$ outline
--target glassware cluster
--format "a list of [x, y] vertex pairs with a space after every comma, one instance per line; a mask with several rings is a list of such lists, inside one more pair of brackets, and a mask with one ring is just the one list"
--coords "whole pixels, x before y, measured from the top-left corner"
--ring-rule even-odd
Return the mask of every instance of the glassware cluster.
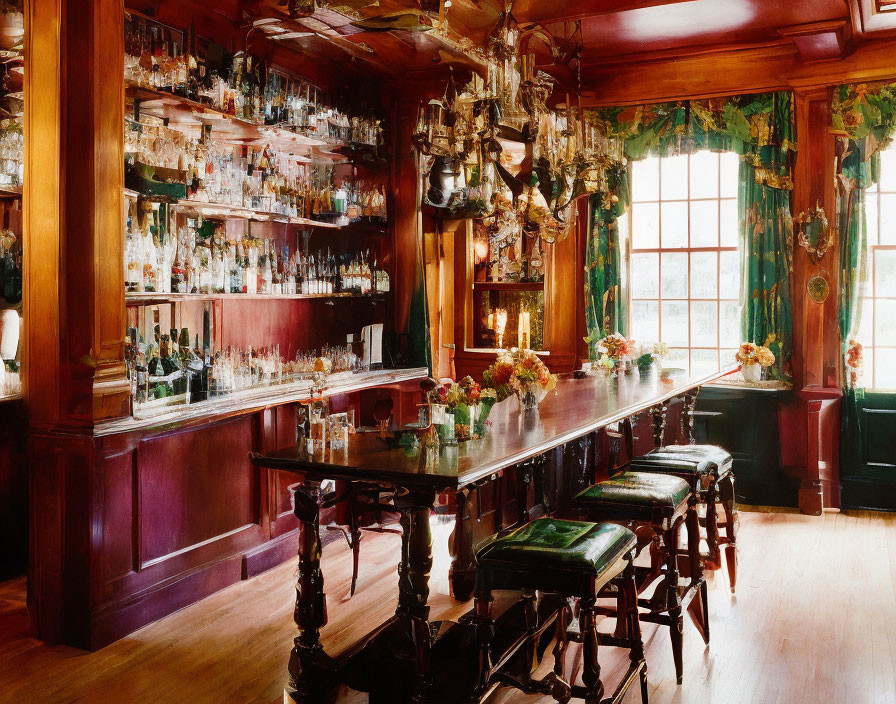
[[350, 179], [336, 180], [333, 163], [279, 151], [269, 146], [247, 146], [227, 144], [207, 137], [191, 138], [177, 129], [127, 118], [125, 134], [126, 168], [128, 172], [144, 172], [149, 167], [166, 170], [166, 180], [182, 183], [187, 200], [251, 209], [259, 212], [321, 221], [344, 225], [361, 220], [385, 221], [387, 217], [385, 187], [359, 179], [355, 168]]
[[329, 249], [310, 252], [290, 251], [289, 245], [247, 235], [240, 239], [228, 239], [221, 228], [212, 221], [190, 220], [175, 233], [157, 225], [168, 220], [163, 216], [159, 218], [149, 202], [133, 199], [129, 212], [125, 248], [125, 283], [127, 292], [137, 293], [316, 295], [342, 294], [361, 295], [389, 293], [391, 286], [390, 277], [369, 250], [346, 253], [332, 253]]
[[291, 361], [281, 355], [279, 345], [260, 348], [230, 348], [216, 351], [200, 346], [198, 333], [192, 341], [188, 328], [162, 333], [156, 328], [151, 340], [145, 341], [135, 328], [130, 328], [126, 342], [126, 358], [134, 411], [157, 409], [173, 405], [192, 404], [241, 392], [291, 384], [311, 382], [312, 388], [321, 388], [332, 375], [344, 373], [350, 374], [362, 371], [361, 359], [350, 346], [327, 347], [317, 351], [299, 351]]
[[350, 115], [339, 110], [315, 87], [269, 66], [264, 60], [242, 51], [224, 55], [216, 62], [212, 62], [206, 52], [200, 51], [194, 28], [178, 31], [132, 15], [126, 22], [125, 51], [125, 79], [132, 84], [170, 93], [205, 104], [225, 113], [256, 124], [277, 126], [329, 143], [337, 142], [353, 146], [376, 147], [383, 144], [382, 121], [372, 116]]

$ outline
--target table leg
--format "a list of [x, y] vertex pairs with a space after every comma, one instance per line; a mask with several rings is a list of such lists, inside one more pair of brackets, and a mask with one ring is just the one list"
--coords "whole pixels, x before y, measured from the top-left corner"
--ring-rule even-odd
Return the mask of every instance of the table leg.
[[295, 639], [289, 662], [289, 679], [285, 694], [289, 699], [300, 704], [317, 704], [325, 701], [335, 684], [332, 659], [324, 652], [320, 639], [320, 628], [327, 623], [326, 600], [323, 588], [323, 576], [320, 568], [321, 548], [319, 517], [321, 494], [319, 482], [308, 482], [289, 487], [293, 494], [294, 513], [300, 522], [299, 535], [299, 558], [294, 619], [300, 633]]
[[[470, 488], [464, 488], [456, 493], [457, 514], [451, 544], [452, 560], [449, 572], [449, 578], [454, 598], [459, 601], [468, 601], [472, 596], [475, 585], [475, 569], [473, 565], [473, 539], [470, 510], [471, 492]], [[499, 506], [497, 513], [501, 514]]]
[[429, 577], [432, 566], [432, 538], [430, 524], [431, 507], [436, 495], [431, 490], [410, 493], [404, 501], [401, 513], [402, 535], [402, 555], [399, 567], [399, 599], [396, 615], [406, 621], [406, 632], [410, 639], [415, 657], [414, 668], [413, 701], [422, 703], [428, 700], [432, 682], [430, 663], [430, 653], [432, 642], [429, 620]]

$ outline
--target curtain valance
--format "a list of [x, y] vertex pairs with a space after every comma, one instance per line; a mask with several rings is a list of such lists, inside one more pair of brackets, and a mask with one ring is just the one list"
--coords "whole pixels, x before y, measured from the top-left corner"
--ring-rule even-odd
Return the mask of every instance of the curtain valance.
[[736, 152], [755, 168], [754, 176], [758, 184], [786, 190], [793, 189], [792, 164], [797, 145], [792, 92], [771, 92], [766, 93], [625, 107], [613, 107], [596, 109], [585, 113], [607, 137], [623, 140], [625, 154], [631, 161], [653, 156], [669, 156], [704, 149]]

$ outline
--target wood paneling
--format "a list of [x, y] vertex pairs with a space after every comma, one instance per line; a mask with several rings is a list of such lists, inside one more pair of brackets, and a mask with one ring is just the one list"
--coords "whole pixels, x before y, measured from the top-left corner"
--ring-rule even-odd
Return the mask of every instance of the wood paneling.
[[620, 105], [767, 91], [798, 87], [822, 87], [850, 81], [882, 80], [893, 77], [896, 73], [892, 58], [896, 44], [891, 40], [868, 41], [857, 45], [848, 56], [841, 60], [805, 64], [801, 60], [797, 49], [785, 39], [764, 44], [735, 48], [711, 47], [700, 53], [690, 50], [635, 57], [628, 60], [609, 60], [587, 64], [583, 72], [583, 83], [586, 103], [606, 105]]
[[143, 441], [139, 447], [138, 485], [140, 510], [138, 519], [141, 542], [140, 560], [142, 568], [163, 559], [167, 556], [259, 522], [258, 507], [258, 476], [246, 459], [252, 447], [252, 418], [241, 418], [202, 431], [177, 433]]

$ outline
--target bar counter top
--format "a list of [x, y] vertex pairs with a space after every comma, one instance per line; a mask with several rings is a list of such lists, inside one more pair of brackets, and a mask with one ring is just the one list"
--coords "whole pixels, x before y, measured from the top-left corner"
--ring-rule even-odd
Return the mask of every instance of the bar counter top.
[[[95, 425], [94, 436], [99, 437], [141, 430], [157, 429], [162, 430], [180, 427], [193, 423], [235, 416], [253, 412], [272, 406], [309, 400], [311, 395], [311, 380], [305, 380], [285, 384], [257, 388], [187, 405], [173, 406], [154, 415], [122, 418]], [[367, 371], [338, 377], [329, 382], [324, 391], [323, 396], [333, 396], [351, 393], [368, 389], [423, 380], [429, 376], [426, 367], [404, 369]]]
[[436, 489], [459, 489], [487, 478], [505, 468], [517, 464], [589, 433], [699, 387], [729, 373], [731, 369], [698, 377], [681, 376], [664, 382], [653, 376], [643, 380], [637, 373], [608, 379], [594, 373], [583, 379], [574, 379], [569, 374], [560, 377], [556, 394], [551, 393], [542, 401], [537, 411], [521, 412], [517, 401], [512, 397], [494, 406], [488, 420], [492, 423], [485, 437], [434, 450], [403, 448], [390, 449], [376, 434], [366, 433], [350, 436], [346, 449], [330, 453], [319, 462], [300, 457], [296, 447], [283, 448], [266, 455], [252, 454], [251, 459], [257, 466], [300, 472], [311, 478], [353, 479], [392, 482], [400, 486]]

